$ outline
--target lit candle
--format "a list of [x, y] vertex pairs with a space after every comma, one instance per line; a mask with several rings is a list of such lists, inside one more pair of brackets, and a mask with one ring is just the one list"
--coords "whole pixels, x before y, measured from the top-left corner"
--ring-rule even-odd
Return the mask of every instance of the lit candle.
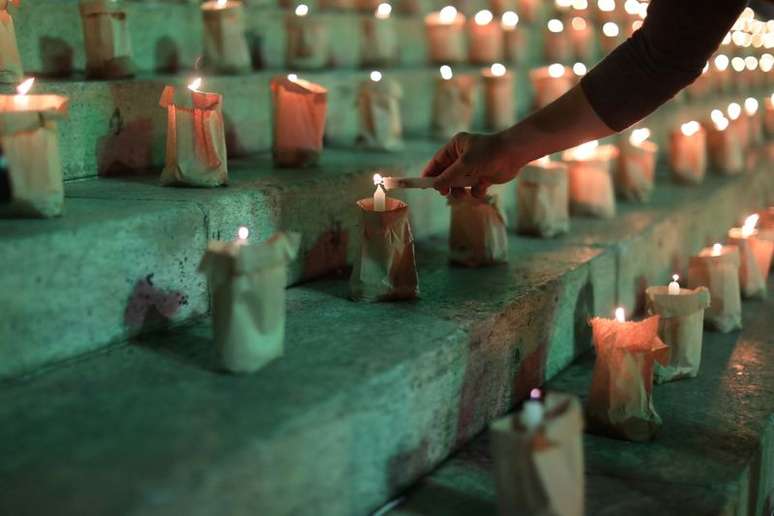
[[691, 288], [705, 287], [709, 290], [711, 301], [705, 313], [705, 321], [707, 325], [722, 332], [726, 332], [741, 328], [741, 294], [739, 278], [740, 256], [738, 247], [732, 245], [724, 246], [716, 242], [713, 246], [702, 249], [698, 255], [690, 258], [687, 281]]
[[246, 245], [248, 240], [249, 234], [250, 234], [249, 229], [245, 226], [240, 226], [237, 232], [236, 245]]
[[455, 76], [451, 67], [443, 64], [440, 68], [436, 81], [432, 115], [432, 128], [434, 136], [445, 141], [449, 139], [459, 132], [470, 130], [474, 111], [476, 82], [471, 75], [459, 75]]
[[559, 63], [554, 63], [548, 66], [531, 70], [529, 74], [534, 94], [534, 106], [539, 109], [546, 106], [558, 98], [571, 89], [575, 82], [575, 78], [571, 70]]
[[679, 275], [675, 274], [672, 277], [672, 281], [668, 285], [668, 295], [679, 295], [681, 291], [680, 285], [678, 281], [679, 279]]
[[713, 74], [716, 79], [716, 87], [721, 92], [727, 92], [731, 90], [732, 82], [731, 69], [729, 68], [730, 62], [729, 58], [724, 54], [718, 54], [714, 59], [714, 69]]
[[391, 16], [392, 8], [389, 3], [381, 3], [377, 7], [372, 17], [365, 16], [362, 18], [363, 38], [361, 38], [361, 57], [363, 66], [386, 65], [396, 62], [398, 58], [399, 47], [397, 34], [393, 20]]
[[620, 29], [617, 23], [611, 21], [605, 23], [602, 27], [602, 34], [603, 36], [600, 41], [601, 46], [604, 52], [609, 53], [620, 44]]
[[383, 187], [383, 182], [381, 174], [375, 174], [373, 177], [373, 181], [376, 186], [373, 196], [373, 210], [377, 212], [384, 212], [386, 208], [386, 193]]
[[472, 22], [468, 24], [468, 35], [469, 39], [468, 48], [468, 55], [470, 63], [479, 64], [487, 64], [503, 60], [503, 32], [500, 24], [494, 22], [494, 18], [492, 12], [486, 9], [477, 12]]
[[613, 22], [617, 21], [619, 14], [617, 11], [617, 6], [615, 0], [597, 0], [597, 16], [599, 21], [603, 23], [608, 22]]
[[286, 76], [279, 76], [271, 79], [273, 129], [272, 152], [275, 165], [282, 167], [302, 167], [317, 164], [323, 147], [323, 137], [327, 114], [327, 90], [320, 85], [300, 78], [294, 73]]
[[547, 21], [544, 39], [543, 54], [545, 61], [566, 63], [572, 60], [573, 53], [572, 42], [568, 34], [564, 29], [564, 25], [561, 20], [554, 18]]
[[[14, 83], [20, 81], [23, 75], [23, 72], [16, 39], [14, 23], [13, 19], [7, 11], [8, 4], [8, 0], [0, 1], [0, 82], [5, 83]], [[11, 0], [15, 5], [19, 5], [19, 0]]]
[[742, 295], [746, 297], [765, 297], [767, 288], [766, 281], [771, 265], [774, 248], [774, 240], [760, 236], [756, 228], [760, 216], [756, 213], [747, 217], [741, 227], [731, 228], [728, 233], [728, 241], [730, 245], [735, 245], [739, 248], [740, 260], [739, 278]]
[[225, 73], [246, 73], [252, 69], [252, 65], [250, 53], [245, 35], [245, 25], [243, 7], [241, 2], [237, 0], [209, 0], [201, 4], [201, 9], [203, 17], [203, 45], [204, 49], [203, 58], [206, 67], [214, 72]]
[[500, 63], [493, 63], [491, 67], [482, 69], [482, 76], [484, 85], [485, 107], [485, 122], [488, 129], [494, 131], [506, 129], [514, 124], [516, 115], [514, 75]]
[[615, 175], [615, 182], [616, 192], [622, 197], [629, 200], [645, 201], [649, 198], [653, 188], [658, 147], [655, 143], [649, 140], [650, 132], [649, 128], [637, 128], [632, 131], [626, 143], [622, 144], [618, 165]]
[[89, 78], [109, 79], [130, 77], [134, 75], [134, 67], [129, 33], [127, 25], [127, 12], [121, 1], [111, 0], [80, 0], [79, 7], [83, 30], [86, 59], [86, 73]]
[[669, 162], [673, 180], [679, 183], [690, 184], [698, 184], [703, 181], [706, 171], [706, 132], [697, 121], [690, 121], [682, 124], [678, 130], [672, 132], [670, 139]]
[[550, 238], [568, 232], [570, 223], [569, 210], [568, 168], [565, 163], [550, 160], [547, 156], [526, 165], [519, 174], [517, 182], [517, 231], [523, 234], [534, 235], [544, 238]]
[[439, 11], [428, 14], [425, 18], [425, 29], [427, 38], [428, 50], [431, 61], [439, 64], [450, 63], [460, 63], [466, 60], [466, 50], [464, 34], [465, 17], [452, 6], [446, 6]]
[[523, 29], [518, 27], [519, 17], [517, 13], [513, 11], [507, 11], [502, 14], [501, 20], [501, 24], [504, 36], [505, 53], [506, 57], [510, 63], [519, 63], [524, 62], [527, 57], [529, 49], [529, 31]]
[[330, 39], [327, 25], [321, 16], [313, 15], [306, 4], [298, 4], [293, 13], [288, 15], [286, 19], [286, 64], [287, 68], [304, 70], [319, 69], [327, 66], [330, 60]]
[[542, 403], [540, 400], [540, 389], [532, 389], [530, 393], [530, 399], [524, 402], [519, 418], [521, 423], [528, 432], [533, 432], [543, 423], [544, 413], [544, 408]]
[[591, 23], [587, 22], [584, 17], [576, 16], [571, 19], [570, 25], [571, 29], [569, 33], [575, 57], [583, 61], [591, 62], [594, 58], [594, 29]]
[[735, 175], [741, 173], [744, 169], [744, 160], [743, 149], [739, 140], [737, 131], [728, 130], [729, 125], [729, 121], [719, 109], [713, 109], [710, 116], [711, 123], [705, 124], [707, 132], [707, 145], [710, 164], [717, 170], [725, 175]]
[[575, 214], [607, 218], [614, 217], [616, 210], [614, 186], [612, 175], [613, 165], [618, 158], [619, 150], [611, 145], [599, 146], [598, 141], [594, 140], [568, 150], [562, 154], [562, 160], [568, 167], [570, 211]]

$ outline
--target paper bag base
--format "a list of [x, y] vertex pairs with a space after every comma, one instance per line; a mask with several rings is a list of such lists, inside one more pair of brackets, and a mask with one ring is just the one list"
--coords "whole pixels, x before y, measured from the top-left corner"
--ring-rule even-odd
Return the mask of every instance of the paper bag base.
[[122, 56], [103, 63], [98, 67], [87, 67], [86, 74], [87, 78], [92, 79], [116, 79], [133, 77], [135, 74], [135, 67], [132, 58], [128, 56]]
[[283, 168], [300, 168], [314, 166], [319, 162], [320, 154], [320, 150], [310, 149], [273, 149], [273, 160], [276, 167]]

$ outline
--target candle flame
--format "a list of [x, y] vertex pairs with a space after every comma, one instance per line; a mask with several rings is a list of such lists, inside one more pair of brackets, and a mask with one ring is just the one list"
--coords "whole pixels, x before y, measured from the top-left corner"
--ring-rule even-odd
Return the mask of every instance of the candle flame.
[[299, 79], [297, 74], [292, 73], [287, 75], [287, 79], [292, 82], [296, 83]]
[[633, 130], [630, 136], [629, 140], [632, 146], [637, 146], [641, 145], [644, 141], [648, 139], [651, 133], [648, 128], [639, 128]]
[[572, 0], [555, 0], [555, 6], [561, 10], [569, 8], [572, 6]]
[[452, 68], [448, 65], [442, 65], [440, 68], [440, 72], [442, 79], [447, 80], [448, 80], [452, 79], [453, 75], [453, 73]]
[[625, 316], [625, 311], [623, 307], [619, 307], [615, 309], [615, 319], [619, 322], [624, 322], [626, 321]]
[[458, 14], [458, 12], [456, 8], [452, 6], [445, 6], [440, 10], [439, 15], [439, 19], [440, 23], [445, 24], [452, 24], [455, 20]]
[[294, 13], [296, 14], [294, 15], [301, 17], [305, 16], [309, 13], [309, 9], [308, 5], [304, 4], [299, 4], [295, 9]]
[[486, 25], [492, 22], [493, 18], [493, 15], [491, 11], [485, 9], [477, 12], [474, 17], [474, 22], [478, 25]]
[[376, 18], [381, 19], [388, 19], [391, 14], [392, 8], [391, 4], [385, 2], [379, 4], [374, 14]]
[[606, 22], [602, 28], [603, 34], [608, 37], [617, 37], [620, 32], [618, 25], [614, 22]]
[[747, 70], [752, 71], [756, 70], [758, 67], [758, 59], [754, 56], [748, 56], [744, 59]]
[[530, 399], [533, 400], [539, 400], [541, 397], [541, 393], [540, 389], [536, 388], [532, 388], [530, 392]]
[[496, 77], [501, 77], [505, 75], [506, 73], [506, 67], [500, 63], [495, 63], [491, 65], [490, 70], [491, 74]]
[[228, 0], [217, 0], [216, 4], [216, 8], [218, 9], [222, 9], [226, 7]]
[[378, 186], [383, 185], [384, 181], [382, 176], [378, 173], [373, 175], [373, 181], [374, 185]]
[[17, 86], [16, 89], [18, 95], [27, 95], [31, 89], [34, 83], [35, 79], [33, 78], [28, 78]]
[[752, 97], [749, 97], [744, 100], [744, 108], [746, 112], [749, 116], [753, 116], [757, 112], [759, 105], [758, 100]]
[[681, 125], [680, 129], [683, 135], [687, 136], [691, 136], [695, 134], [700, 130], [700, 126], [698, 122], [692, 120]]
[[559, 33], [563, 31], [564, 30], [564, 26], [562, 22], [558, 19], [550, 19], [547, 23], [547, 27], [550, 32], [555, 33]]
[[573, 0], [572, 4], [572, 8], [575, 10], [586, 10], [588, 7], [588, 1], [586, 0]]
[[576, 62], [572, 68], [574, 74], [580, 77], [583, 76], [587, 73], [587, 68], [585, 64], [580, 62]]
[[727, 111], [728, 115], [731, 120], [736, 120], [740, 117], [742, 108], [741, 108], [740, 104], [736, 103], [737, 102], [733, 102], [728, 105]]
[[639, 1], [635, 0], [626, 0], [624, 4], [624, 9], [627, 14], [634, 15], [638, 14], [640, 7]]
[[735, 56], [735, 57], [731, 59], [731, 65], [734, 71], [739, 72], [740, 72], [745, 69], [745, 64], [744, 59], [738, 56]]
[[508, 29], [512, 29], [516, 27], [519, 21], [519, 17], [517, 13], [513, 11], [507, 11], [502, 14], [501, 22], [503, 26]]
[[548, 73], [550, 77], [554, 78], [558, 78], [563, 76], [565, 72], [565, 68], [562, 64], [556, 63], [552, 63], [548, 68]]
[[550, 157], [547, 155], [544, 156], [534, 161], [534, 164], [545, 167], [549, 165], [550, 163]]
[[586, 29], [587, 25], [586, 21], [584, 18], [576, 16], [577, 17], [573, 17], [571, 21], [571, 25], [574, 30], [579, 31]]
[[728, 32], [724, 37], [721, 43], [721, 45], [726, 45], [730, 44], [732, 40], [732, 36], [730, 32]]
[[720, 54], [715, 57], [714, 62], [715, 68], [719, 71], [725, 71], [728, 67], [730, 62], [728, 57], [724, 54]]
[[643, 21], [641, 20], [636, 20], [632, 22], [632, 32], [634, 32], [638, 30], [642, 27], [643, 23]]
[[249, 230], [248, 228], [244, 226], [240, 226], [238, 229], [237, 235], [238, 239], [242, 241], [246, 240], [249, 236]]
[[723, 131], [727, 129], [730, 124], [729, 120], [723, 116], [721, 114], [721, 117], [717, 119], [713, 120], [715, 127], [718, 131]]
[[585, 160], [591, 158], [599, 145], [598, 140], [591, 140], [591, 141], [584, 143], [573, 148], [569, 152], [571, 157], [575, 160]]
[[188, 85], [188, 89], [192, 91], [198, 91], [202, 83], [202, 79], [201, 77], [197, 77]]
[[723, 247], [721, 243], [716, 243], [712, 245], [711, 255], [716, 257], [721, 255]]
[[679, 278], [680, 278], [678, 274], [674, 274], [672, 275], [672, 279], [674, 282], [678, 282]]
[[375, 82], [379, 82], [382, 78], [382, 73], [379, 71], [374, 70], [376, 71], [371, 71], [369, 76], [371, 81]]
[[599, 10], [605, 12], [610, 12], [615, 11], [616, 5], [614, 0], [598, 0], [597, 5]]
[[741, 232], [743, 237], [749, 237], [753, 235], [757, 224], [759, 219], [759, 214], [752, 214], [746, 218], [743, 224]]

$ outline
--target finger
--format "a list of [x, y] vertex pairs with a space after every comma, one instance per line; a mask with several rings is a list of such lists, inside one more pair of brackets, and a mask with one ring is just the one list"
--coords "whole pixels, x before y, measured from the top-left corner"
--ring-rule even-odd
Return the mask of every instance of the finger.
[[477, 198], [482, 199], [487, 196], [487, 191], [491, 183], [485, 179], [481, 179], [477, 184], [472, 187], [471, 192], [473, 196]]
[[456, 199], [461, 199], [465, 197], [466, 193], [465, 188], [454, 187], [456, 188], [451, 188], [451, 195]]
[[436, 178], [434, 182], [434, 186], [436, 189], [443, 188], [450, 188], [454, 181], [456, 179], [465, 175], [465, 167], [460, 160], [456, 160], [452, 165], [448, 167], [438, 176]]
[[455, 162], [458, 158], [457, 147], [453, 140], [447, 143], [437, 151], [425, 167], [422, 173], [422, 177], [431, 177], [440, 175], [443, 171]]

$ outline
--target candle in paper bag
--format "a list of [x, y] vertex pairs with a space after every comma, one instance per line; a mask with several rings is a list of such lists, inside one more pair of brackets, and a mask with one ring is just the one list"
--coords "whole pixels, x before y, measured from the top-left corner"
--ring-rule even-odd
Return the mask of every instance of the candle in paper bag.
[[545, 238], [549, 238], [565, 233], [569, 230], [569, 194], [567, 165], [560, 162], [553, 162], [546, 157], [526, 165], [518, 176], [517, 185], [517, 229], [519, 233], [539, 236]]
[[591, 322], [596, 359], [593, 371], [588, 403], [588, 421], [592, 428], [617, 438], [634, 441], [647, 441], [652, 439], [660, 428], [662, 421], [655, 409], [652, 397], [654, 364], [668, 365], [670, 350], [658, 336], [659, 316], [653, 316], [639, 322], [625, 322], [622, 307], [616, 311], [616, 319], [593, 318]]
[[466, 59], [466, 50], [464, 29], [465, 17], [452, 6], [447, 6], [437, 12], [432, 12], [425, 17], [425, 29], [430, 60], [435, 63], [445, 64], [463, 63]]
[[528, 58], [529, 52], [529, 31], [519, 26], [519, 17], [517, 13], [513, 11], [505, 11], [501, 18], [501, 23], [504, 39], [504, 53], [508, 62], [514, 64], [525, 62]]
[[408, 205], [394, 198], [383, 198], [384, 211], [377, 211], [374, 206], [376, 197], [362, 199], [357, 203], [361, 211], [361, 238], [360, 249], [355, 258], [350, 283], [352, 299], [373, 302], [416, 298], [419, 294], [414, 248], [414, 240], [409, 222]]
[[403, 94], [402, 89], [399, 83], [389, 78], [383, 78], [381, 73], [377, 71], [372, 71], [369, 80], [361, 82], [358, 93], [359, 131], [358, 141], [366, 148], [377, 150], [395, 151], [403, 148], [400, 102]]
[[764, 138], [763, 119], [759, 110], [759, 104], [758, 100], [752, 97], [749, 97], [744, 100], [744, 109], [745, 115], [748, 121], [749, 131], [749, 142], [756, 145], [762, 143]]
[[482, 74], [485, 102], [485, 121], [487, 129], [491, 131], [499, 131], [510, 127], [515, 123], [516, 113], [514, 85], [514, 75], [500, 63], [494, 63], [491, 67], [482, 69]]
[[68, 98], [56, 95], [27, 95], [33, 79], [29, 79], [17, 88], [19, 95], [0, 95], [0, 145], [5, 163], [7, 182], [6, 202], [0, 201], [0, 216], [21, 217], [52, 217], [62, 215], [64, 191], [59, 148], [57, 121], [68, 114]]
[[15, 83], [21, 80], [23, 73], [21, 62], [16, 39], [14, 23], [13, 19], [7, 10], [9, 2], [19, 7], [20, 0], [0, 0], [0, 83]]
[[387, 3], [380, 3], [371, 17], [363, 17], [362, 22], [363, 37], [361, 41], [361, 55], [362, 63], [367, 66], [392, 64], [398, 60], [399, 44], [394, 21], [391, 17], [392, 7]]
[[704, 248], [697, 256], [691, 257], [689, 262], [688, 281], [689, 286], [693, 288], [704, 286], [709, 290], [711, 299], [709, 308], [705, 312], [705, 325], [725, 333], [742, 328], [742, 317], [741, 295], [739, 279], [740, 257], [738, 246], [724, 246], [718, 243], [709, 248]]
[[212, 295], [212, 310], [214, 337], [222, 367], [233, 373], [251, 373], [283, 354], [286, 312], [285, 292], [287, 280], [287, 264], [297, 256], [301, 237], [299, 233], [278, 233], [267, 241], [259, 244], [250, 244], [247, 240], [246, 228], [240, 228], [240, 238], [233, 242], [210, 241], [198, 270], [207, 276], [209, 288]]
[[573, 51], [572, 42], [568, 33], [565, 29], [563, 22], [556, 18], [548, 20], [544, 34], [543, 55], [546, 62], [554, 62], [567, 63], [572, 60], [574, 52]]
[[224, 124], [222, 113], [222, 95], [197, 90], [202, 80], [197, 78], [188, 88], [165, 87], [160, 100], [160, 106], [167, 109], [167, 133], [165, 166], [160, 177], [162, 185], [181, 185], [211, 187], [227, 184], [228, 176]]
[[320, 85], [301, 79], [292, 74], [288, 76], [275, 77], [271, 83], [273, 106], [273, 142], [272, 151], [275, 164], [282, 167], [300, 167], [316, 164], [323, 147], [323, 138], [327, 109], [327, 90]]
[[468, 267], [479, 267], [507, 263], [508, 259], [508, 241], [505, 217], [498, 204], [497, 196], [489, 195], [482, 199], [474, 198], [467, 189], [465, 195], [461, 198], [449, 197], [449, 204], [451, 208], [451, 218], [449, 238], [450, 259], [451, 263]]
[[612, 21], [603, 23], [602, 28], [602, 34], [600, 38], [600, 44], [603, 54], [608, 54], [614, 50], [618, 46], [622, 43], [624, 39], [618, 24]]
[[317, 69], [325, 67], [329, 60], [329, 34], [327, 26], [320, 17], [309, 14], [308, 5], [300, 4], [295, 9], [294, 13], [288, 16], [286, 23], [286, 64], [289, 68], [298, 69]]
[[246, 38], [244, 15], [242, 2], [235, 0], [208, 0], [201, 5], [203, 24], [203, 55], [204, 63], [208, 70], [221, 73], [242, 73], [250, 71], [252, 66], [250, 53]]
[[573, 52], [576, 58], [582, 61], [588, 62], [592, 62], [595, 56], [594, 33], [594, 26], [583, 17], [578, 16], [571, 18], [570, 25], [569, 36]]
[[611, 145], [598, 146], [598, 142], [594, 140], [565, 151], [562, 155], [562, 160], [568, 165], [570, 211], [575, 214], [606, 218], [612, 218], [616, 212], [615, 196], [612, 175], [612, 165], [617, 160], [619, 152], [617, 148]]
[[710, 293], [704, 286], [693, 289], [681, 289], [678, 283], [676, 292], [670, 292], [668, 287], [658, 286], [650, 287], [645, 290], [649, 314], [659, 315], [659, 337], [670, 349], [671, 355], [668, 363], [664, 365], [656, 364], [655, 375], [656, 384], [698, 376], [701, 361], [704, 313], [710, 302]]
[[487, 64], [503, 60], [503, 33], [500, 24], [494, 21], [494, 17], [491, 11], [485, 9], [476, 13], [474, 19], [468, 23], [468, 52], [469, 62], [476, 64]]
[[621, 150], [615, 175], [615, 188], [618, 195], [625, 199], [643, 202], [648, 200], [653, 189], [656, 161], [658, 149], [657, 144], [647, 139], [651, 132], [646, 128], [639, 128], [632, 131], [628, 138], [621, 144]]
[[745, 150], [747, 149], [750, 143], [750, 126], [748, 117], [744, 116], [741, 104], [733, 102], [728, 105], [726, 113], [727, 113], [729, 121], [729, 131], [735, 132], [740, 146]]
[[530, 428], [524, 416], [527, 402], [523, 411], [494, 421], [490, 426], [491, 452], [495, 462], [495, 475], [498, 503], [498, 515], [504, 516], [540, 515], [561, 516], [583, 516], [585, 492], [583, 444], [582, 440], [584, 423], [580, 402], [577, 397], [567, 394], [550, 392], [545, 396], [543, 414], [536, 428]]
[[535, 108], [539, 109], [548, 105], [568, 91], [573, 87], [575, 81], [574, 76], [570, 69], [558, 63], [554, 63], [549, 66], [531, 70], [529, 73], [534, 95], [534, 104]]
[[771, 264], [774, 251], [774, 239], [762, 237], [756, 227], [759, 218], [759, 214], [753, 214], [746, 219], [742, 227], [731, 228], [728, 233], [728, 244], [738, 246], [740, 257], [739, 279], [742, 296], [749, 298], [765, 298], [767, 291], [767, 279]]
[[724, 175], [736, 175], [742, 173], [744, 169], [744, 159], [743, 150], [738, 137], [738, 132], [733, 130], [729, 130], [729, 121], [720, 110], [714, 109], [711, 113], [711, 121], [706, 124], [707, 138], [707, 145], [709, 161], [712, 167]]
[[434, 136], [445, 141], [449, 139], [459, 132], [470, 131], [474, 109], [476, 82], [471, 75], [454, 75], [452, 69], [447, 65], [443, 65], [440, 69], [440, 74], [436, 81], [435, 93], [433, 102], [432, 121], [432, 131]]
[[713, 61], [713, 70], [712, 68], [713, 81], [715, 84], [715, 89], [722, 93], [727, 93], [731, 91], [732, 87], [732, 71], [730, 67], [730, 59], [724, 54], [718, 54]]
[[86, 73], [88, 77], [94, 78], [107, 79], [129, 77], [135, 74], [125, 8], [120, 0], [80, 0], [79, 5], [84, 37], [86, 60]]
[[672, 132], [670, 136], [669, 163], [673, 180], [678, 183], [687, 184], [700, 184], [704, 179], [706, 171], [706, 132], [697, 121], [689, 121], [681, 125], [680, 129]]

